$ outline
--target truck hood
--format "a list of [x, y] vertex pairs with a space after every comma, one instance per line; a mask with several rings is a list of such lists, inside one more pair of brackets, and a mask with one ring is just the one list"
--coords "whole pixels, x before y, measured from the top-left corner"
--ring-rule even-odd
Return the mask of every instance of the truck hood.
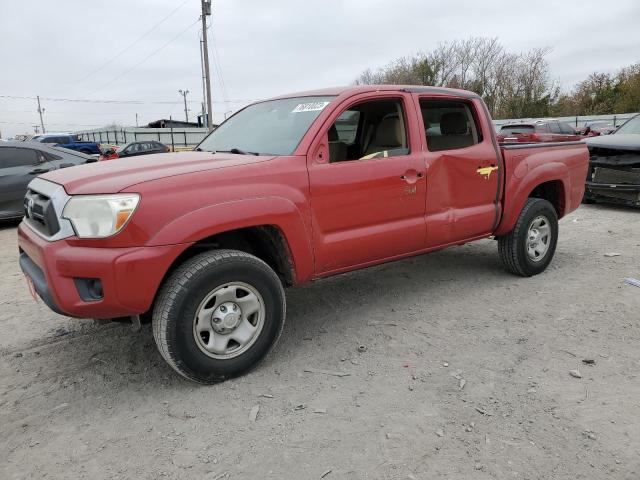
[[42, 175], [43, 179], [62, 185], [69, 194], [90, 194], [115, 193], [133, 185], [163, 178], [262, 162], [271, 160], [274, 156], [262, 156], [227, 154], [215, 154], [208, 152], [180, 152], [148, 155], [104, 161], [76, 166], [58, 170]]
[[590, 149], [594, 148], [598, 148], [616, 150], [623, 150], [640, 151], [640, 134], [612, 134], [610, 135], [599, 136], [586, 139], [586, 142]]

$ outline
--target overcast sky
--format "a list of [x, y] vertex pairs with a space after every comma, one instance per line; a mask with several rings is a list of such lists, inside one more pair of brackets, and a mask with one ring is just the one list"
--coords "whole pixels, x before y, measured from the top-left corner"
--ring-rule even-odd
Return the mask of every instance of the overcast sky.
[[[511, 51], [518, 52], [541, 46], [553, 49], [548, 58], [553, 76], [566, 90], [593, 71], [614, 72], [624, 66], [640, 61], [640, 0], [537, 0], [533, 1], [463, 0], [214, 0], [213, 35], [225, 89], [221, 87], [218, 73], [214, 75], [214, 109], [216, 121], [251, 100], [307, 89], [350, 84], [364, 68], [378, 68], [397, 57], [435, 48], [439, 42], [476, 36], [496, 37]], [[34, 130], [31, 126], [39, 123], [35, 100], [3, 98], [7, 96], [41, 96], [47, 131], [83, 130], [113, 122], [134, 126], [136, 112], [142, 125], [159, 118], [185, 118], [179, 89], [189, 89], [190, 120], [199, 112], [202, 90], [199, 54], [200, 0], [33, 0], [26, 2], [3, 0], [0, 18], [0, 126], [3, 137]], [[53, 101], [54, 98], [105, 100], [138, 100], [141, 104], [118, 104]]]

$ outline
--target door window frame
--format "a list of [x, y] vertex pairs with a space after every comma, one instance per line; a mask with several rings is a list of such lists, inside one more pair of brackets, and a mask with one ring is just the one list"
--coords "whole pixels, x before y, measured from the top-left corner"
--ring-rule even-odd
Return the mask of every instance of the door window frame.
[[[412, 123], [409, 117], [409, 111], [414, 110], [413, 97], [410, 93], [397, 90], [368, 92], [351, 96], [336, 105], [331, 113], [321, 124], [314, 136], [306, 155], [311, 158], [310, 162], [317, 165], [343, 165], [384, 161], [391, 159], [402, 159], [410, 156], [420, 149], [419, 139], [412, 131]], [[343, 161], [331, 162], [329, 157], [328, 138], [328, 132], [339, 116], [351, 108], [359, 104], [382, 100], [396, 100], [400, 102], [403, 113], [404, 128], [406, 139], [407, 153], [400, 155], [367, 159], [354, 159]], [[324, 158], [320, 161], [319, 152], [324, 147]]]
[[[456, 151], [474, 147], [483, 144], [492, 135], [487, 135], [481, 118], [478, 114], [476, 106], [472, 98], [466, 98], [448, 95], [417, 95], [415, 101], [420, 129], [422, 133], [421, 138], [422, 139], [423, 151], [433, 154], [439, 154], [442, 152]], [[424, 120], [422, 113], [421, 101], [432, 102], [458, 102], [463, 104], [468, 108], [476, 128], [477, 142], [465, 147], [439, 150], [429, 150]]]

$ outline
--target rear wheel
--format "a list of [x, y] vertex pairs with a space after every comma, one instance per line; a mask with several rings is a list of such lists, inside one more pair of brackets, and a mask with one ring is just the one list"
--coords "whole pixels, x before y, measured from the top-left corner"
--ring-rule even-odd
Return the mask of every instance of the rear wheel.
[[545, 270], [553, 258], [557, 244], [558, 230], [557, 214], [552, 204], [546, 200], [537, 198], [529, 198], [525, 204], [512, 231], [505, 235], [498, 238], [498, 248], [501, 259], [506, 269], [512, 273], [526, 277], [538, 274]]
[[162, 355], [172, 368], [188, 379], [202, 383], [214, 383], [243, 374], [257, 365], [274, 345], [282, 332], [285, 316], [285, 299], [283, 287], [277, 275], [268, 265], [258, 258], [243, 252], [231, 250], [215, 250], [195, 256], [176, 269], [162, 287], [155, 304], [152, 323], [155, 340]]

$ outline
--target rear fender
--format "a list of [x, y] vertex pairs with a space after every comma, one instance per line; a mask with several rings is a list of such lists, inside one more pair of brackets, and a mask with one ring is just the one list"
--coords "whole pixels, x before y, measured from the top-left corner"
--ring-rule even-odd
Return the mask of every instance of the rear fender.
[[301, 214], [293, 202], [280, 197], [262, 197], [234, 201], [206, 206], [175, 219], [161, 228], [149, 241], [148, 245], [165, 245], [181, 243], [192, 243], [217, 234], [243, 228], [265, 225], [273, 225], [280, 229], [286, 240], [291, 254], [296, 276], [296, 284], [312, 278], [314, 265], [312, 249], [310, 242], [311, 235], [307, 230]]
[[[568, 168], [564, 163], [556, 162], [551, 162], [535, 165], [536, 159], [528, 158], [522, 160], [529, 164], [525, 167], [518, 165], [517, 169], [522, 171], [522, 168], [526, 168], [527, 172], [520, 180], [514, 174], [506, 180], [512, 184], [507, 186], [504, 199], [504, 210], [503, 217], [494, 235], [499, 236], [503, 235], [513, 230], [516, 222], [527, 200], [536, 187], [544, 183], [553, 181], [560, 182], [562, 186], [562, 192], [564, 200], [571, 198], [571, 193], [570, 177]], [[564, 209], [557, 214], [560, 219], [566, 211], [566, 204]]]

